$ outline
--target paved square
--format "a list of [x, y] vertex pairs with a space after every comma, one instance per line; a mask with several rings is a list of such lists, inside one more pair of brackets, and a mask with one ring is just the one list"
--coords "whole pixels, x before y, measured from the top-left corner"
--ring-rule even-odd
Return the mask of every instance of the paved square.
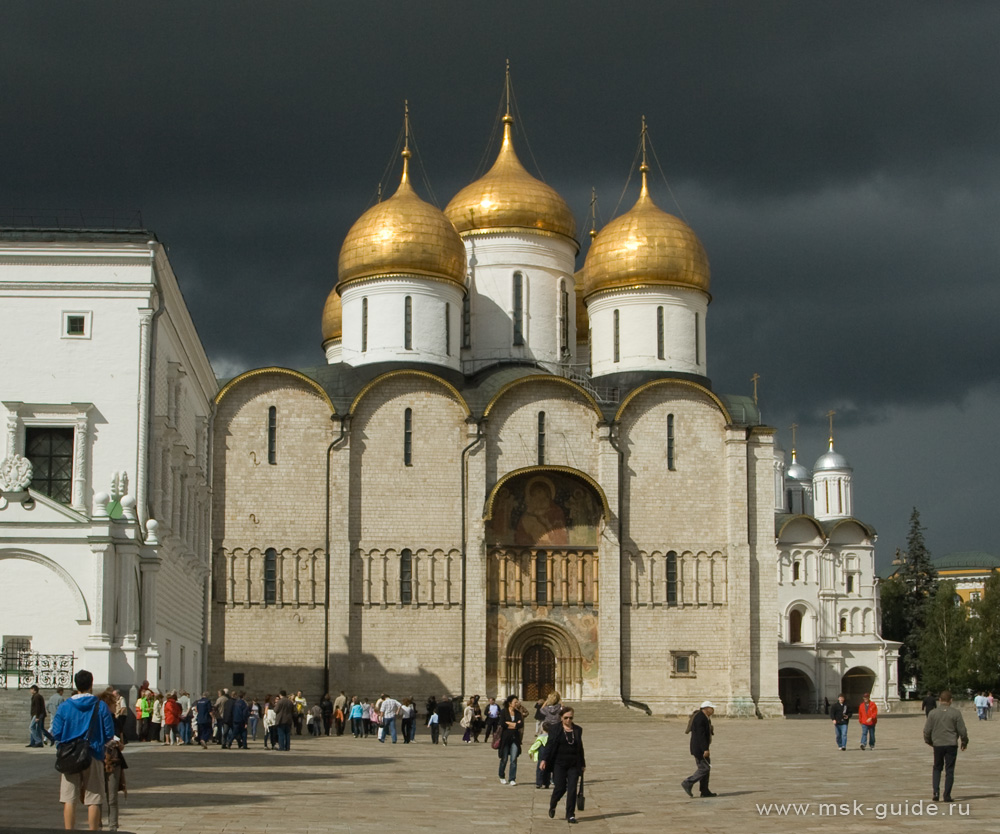
[[[847, 752], [836, 750], [831, 722], [818, 717], [769, 721], [716, 719], [712, 785], [718, 799], [688, 799], [678, 783], [694, 769], [682, 720], [584, 721], [584, 711], [595, 718], [593, 706], [580, 711], [588, 758], [586, 811], [579, 814], [580, 831], [643, 834], [667, 830], [685, 832], [837, 832], [1000, 832], [1000, 747], [1000, 720], [979, 723], [971, 709], [964, 710], [972, 744], [958, 761], [953, 815], [929, 817], [931, 757], [922, 740], [923, 716], [884, 717], [879, 723], [876, 750], [861, 752], [859, 725], [851, 723]], [[517, 787], [499, 785], [497, 754], [486, 745], [465, 745], [454, 735], [449, 746], [432, 746], [424, 733], [412, 745], [379, 744], [375, 739], [293, 737], [291, 753], [266, 752], [259, 741], [248, 751], [132, 745], [127, 749], [129, 796], [121, 801], [122, 830], [150, 834], [181, 832], [379, 832], [385, 834], [425, 831], [465, 834], [469, 832], [549, 832], [566, 830], [561, 810], [553, 822], [546, 815], [548, 792], [534, 789], [534, 768], [525, 754], [520, 758]], [[61, 828], [61, 809], [51, 751], [0, 745], [0, 829]], [[811, 803], [801, 815], [763, 815], [757, 807], [775, 803]], [[833, 814], [817, 803], [845, 805], [850, 812]]]

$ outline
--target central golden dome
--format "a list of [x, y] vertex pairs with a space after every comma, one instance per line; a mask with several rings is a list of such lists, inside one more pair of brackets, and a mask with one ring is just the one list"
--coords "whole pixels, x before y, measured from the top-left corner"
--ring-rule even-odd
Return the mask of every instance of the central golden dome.
[[574, 239], [575, 219], [567, 204], [554, 189], [529, 174], [519, 160], [514, 150], [511, 135], [512, 118], [508, 113], [504, 118], [503, 142], [496, 162], [484, 176], [462, 189], [445, 207], [445, 214], [460, 233], [478, 230], [528, 230], [548, 232]]
[[671, 286], [688, 287], [709, 293], [710, 271], [706, 252], [692, 229], [683, 221], [657, 207], [649, 195], [646, 176], [648, 168], [642, 165], [642, 187], [639, 199], [632, 209], [609, 223], [598, 233], [589, 250], [582, 270], [585, 298], [608, 289], [645, 286]]
[[393, 196], [369, 209], [357, 220], [348, 233], [340, 252], [338, 267], [338, 291], [353, 281], [389, 275], [414, 275], [455, 283], [465, 289], [466, 257], [464, 245], [453, 225], [441, 211], [418, 197], [409, 182], [408, 170], [409, 148], [403, 148], [404, 165], [400, 185]]

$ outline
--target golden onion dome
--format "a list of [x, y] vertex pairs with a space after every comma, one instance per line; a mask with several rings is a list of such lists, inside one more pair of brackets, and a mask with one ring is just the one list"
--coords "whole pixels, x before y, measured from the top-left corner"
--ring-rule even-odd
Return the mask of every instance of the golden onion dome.
[[333, 340], [338, 340], [342, 338], [342, 307], [339, 293], [335, 287], [329, 294], [324, 306], [322, 317], [322, 338], [323, 344]]
[[632, 209], [609, 223], [598, 233], [589, 250], [582, 271], [585, 297], [610, 289], [647, 286], [669, 286], [688, 287], [709, 293], [710, 272], [707, 254], [694, 232], [686, 223], [656, 206], [649, 194], [647, 181], [648, 165], [641, 165], [642, 183], [640, 197]]
[[457, 284], [464, 289], [466, 276], [466, 256], [464, 244], [450, 221], [440, 210], [419, 198], [409, 182], [408, 165], [410, 154], [407, 143], [403, 151], [404, 164], [400, 185], [393, 196], [367, 210], [353, 225], [347, 235], [340, 252], [338, 267], [338, 289], [357, 280], [393, 275], [415, 275]]
[[583, 343], [589, 341], [589, 318], [584, 299], [584, 292], [583, 273], [582, 270], [575, 274], [576, 326], [576, 337], [577, 343]]
[[560, 235], [575, 241], [575, 220], [569, 206], [554, 189], [532, 176], [519, 161], [514, 149], [511, 134], [513, 119], [509, 112], [503, 117], [504, 127], [503, 140], [499, 154], [493, 166], [484, 176], [462, 189], [446, 206], [445, 213], [459, 232], [463, 234], [475, 231], [537, 231]]

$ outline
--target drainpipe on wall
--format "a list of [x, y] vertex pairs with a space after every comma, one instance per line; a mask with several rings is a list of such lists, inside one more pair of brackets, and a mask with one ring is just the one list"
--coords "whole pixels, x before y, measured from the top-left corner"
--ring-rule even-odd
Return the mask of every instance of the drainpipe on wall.
[[[345, 439], [348, 430], [349, 414], [341, 419], [341, 426], [340, 435], [329, 444], [326, 455], [325, 526], [325, 577], [324, 612], [324, 692], [330, 692], [330, 643], [329, 634], [330, 612], [330, 585], [331, 573], [330, 564], [331, 490], [332, 486], [331, 471], [332, 453], [337, 445]], [[337, 415], [332, 415], [331, 420], [335, 419]]]
[[149, 440], [152, 420], [156, 351], [156, 330], [157, 320], [164, 310], [163, 295], [158, 283], [155, 263], [158, 244], [155, 240], [149, 241], [153, 287], [156, 295], [156, 305], [151, 315], [149, 323], [140, 322], [140, 358], [137, 426], [138, 430], [135, 482], [139, 532], [140, 540], [145, 542], [146, 534], [145, 525], [150, 516], [148, 504], [148, 480], [150, 449]]
[[467, 456], [472, 449], [484, 439], [484, 421], [478, 421], [476, 437], [462, 450], [460, 479], [461, 487], [461, 596], [462, 606], [461, 629], [461, 657], [460, 661], [461, 677], [460, 684], [462, 700], [465, 699], [467, 653], [466, 648], [467, 618], [467, 572], [466, 568], [467, 556], [467, 512], [466, 508], [467, 500]]

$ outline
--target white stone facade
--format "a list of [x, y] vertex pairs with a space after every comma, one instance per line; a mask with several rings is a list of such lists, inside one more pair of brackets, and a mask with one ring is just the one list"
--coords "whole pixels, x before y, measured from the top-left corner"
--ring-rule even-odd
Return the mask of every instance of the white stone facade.
[[145, 232], [40, 232], [7, 229], [0, 234], [0, 346], [5, 358], [0, 394], [5, 416], [4, 456], [33, 456], [32, 445], [54, 434], [67, 444], [58, 466], [71, 453], [69, 485], [44, 480], [49, 464], [36, 457], [32, 484], [19, 493], [8, 489], [0, 499], [0, 581], [21, 589], [0, 612], [0, 633], [29, 639], [32, 652], [75, 655], [75, 667], [91, 669], [97, 682], [129, 686], [147, 677], [153, 685], [197, 688], [203, 681], [205, 618], [211, 507], [208, 487], [211, 399], [218, 387], [162, 247]]

